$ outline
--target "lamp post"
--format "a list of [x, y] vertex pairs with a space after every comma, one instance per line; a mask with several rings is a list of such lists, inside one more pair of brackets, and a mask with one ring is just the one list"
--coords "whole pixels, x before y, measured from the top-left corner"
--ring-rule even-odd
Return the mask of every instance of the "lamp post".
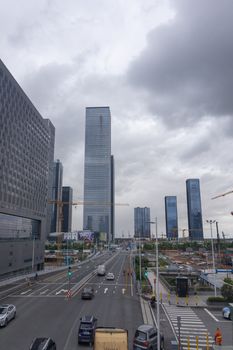
[[206, 222], [210, 224], [211, 237], [211, 241], [212, 255], [213, 268], [214, 272], [214, 293], [215, 297], [217, 296], [216, 285], [216, 277], [215, 260], [214, 250], [213, 237], [212, 228], [212, 224], [216, 222], [215, 220], [206, 220]]
[[154, 224], [155, 224], [156, 242], [156, 294], [157, 312], [157, 349], [160, 349], [160, 318], [159, 299], [159, 268], [158, 249], [158, 231], [157, 218], [156, 216], [155, 221], [151, 221], [147, 223]]

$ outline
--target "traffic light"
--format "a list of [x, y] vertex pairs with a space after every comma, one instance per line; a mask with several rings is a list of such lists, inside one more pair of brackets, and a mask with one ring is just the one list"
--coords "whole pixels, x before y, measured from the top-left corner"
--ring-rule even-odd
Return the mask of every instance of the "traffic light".
[[71, 267], [69, 265], [68, 272], [68, 277], [70, 278], [72, 275]]
[[146, 266], [145, 269], [144, 273], [145, 277], [148, 277], [148, 271]]

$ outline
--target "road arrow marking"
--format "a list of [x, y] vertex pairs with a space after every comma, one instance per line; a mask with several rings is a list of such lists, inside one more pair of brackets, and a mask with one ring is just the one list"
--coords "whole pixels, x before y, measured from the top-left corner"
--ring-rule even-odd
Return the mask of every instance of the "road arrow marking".
[[61, 289], [60, 291], [56, 292], [56, 295], [59, 295], [61, 293], [67, 293], [68, 291], [69, 290]]
[[22, 295], [24, 295], [32, 290], [33, 289], [30, 289], [26, 291], [19, 293]]
[[104, 291], [104, 293], [106, 293], [108, 289], [109, 288], [105, 288]]
[[46, 291], [40, 292], [40, 294], [44, 294], [50, 290], [48, 289], [44, 290]]

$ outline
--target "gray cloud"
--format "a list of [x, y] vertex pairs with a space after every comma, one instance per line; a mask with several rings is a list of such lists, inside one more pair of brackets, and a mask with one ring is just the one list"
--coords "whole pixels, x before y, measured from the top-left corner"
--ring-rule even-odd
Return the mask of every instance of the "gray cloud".
[[134, 86], [148, 91], [150, 109], [156, 114], [162, 116], [166, 122], [170, 123], [174, 126], [190, 122], [207, 115], [219, 116], [232, 114], [233, 108], [232, 92], [233, 88], [233, 42], [232, 38], [233, 28], [232, 14], [233, 10], [233, 2], [229, 0], [218, 1], [206, 0], [199, 2], [180, 0], [175, 2], [177, 12], [175, 18], [167, 24], [160, 27], [150, 32], [146, 49], [140, 55], [132, 64], [128, 72], [129, 82]]

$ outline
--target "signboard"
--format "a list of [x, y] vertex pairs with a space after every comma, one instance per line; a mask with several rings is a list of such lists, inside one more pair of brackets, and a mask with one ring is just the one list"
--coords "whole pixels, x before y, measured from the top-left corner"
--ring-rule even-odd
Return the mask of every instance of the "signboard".
[[85, 241], [94, 241], [94, 233], [95, 232], [91, 231], [85, 230], [87, 231], [78, 231], [78, 239], [82, 241], [82, 240]]

